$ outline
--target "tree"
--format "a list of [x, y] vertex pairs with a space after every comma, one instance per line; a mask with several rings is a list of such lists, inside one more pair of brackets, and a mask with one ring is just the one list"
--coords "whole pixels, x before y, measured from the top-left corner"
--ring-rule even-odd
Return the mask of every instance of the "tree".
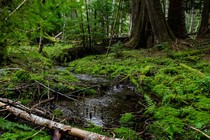
[[7, 43], [8, 45], [8, 39], [9, 41], [10, 37], [13, 27], [10, 20], [8, 20], [6, 19], [10, 16], [9, 15], [8, 11], [12, 11], [10, 7], [14, 4], [12, 2], [11, 0], [7, 1], [6, 0], [2, 0], [0, 3], [0, 64], [4, 61], [4, 57], [6, 49]]
[[168, 19], [168, 24], [171, 29], [176, 37], [179, 39], [183, 39], [188, 38], [186, 27], [185, 20], [185, 0], [170, 0], [169, 8]]
[[134, 48], [145, 47], [149, 47], [153, 46], [154, 42], [156, 44], [163, 42], [171, 41], [175, 39], [175, 38], [167, 23], [164, 15], [162, 9], [161, 4], [159, 0], [132, 0], [131, 12], [132, 14], [132, 25], [130, 38], [128, 42], [124, 45]]
[[199, 38], [204, 37], [208, 34], [209, 30], [209, 26], [208, 28], [209, 24], [209, 20], [210, 6], [210, 1], [208, 0], [204, 0], [204, 2], [202, 14], [202, 18], [198, 33], [198, 36]]

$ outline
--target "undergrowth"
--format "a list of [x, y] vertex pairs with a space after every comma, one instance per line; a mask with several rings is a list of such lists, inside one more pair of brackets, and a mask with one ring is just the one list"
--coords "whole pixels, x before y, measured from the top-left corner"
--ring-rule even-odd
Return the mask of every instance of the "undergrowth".
[[210, 77], [210, 65], [209, 61], [205, 60], [204, 56], [209, 54], [210, 46], [196, 48], [188, 48], [175, 51], [168, 46], [166, 49], [157, 50], [157, 48], [145, 50], [129, 50], [113, 51], [108, 56], [102, 55], [89, 56], [69, 63], [69, 70], [78, 73], [83, 73], [107, 75], [113, 78], [120, 77], [119, 83], [120, 82], [127, 79], [136, 87], [136, 91], [145, 98], [145, 109], [144, 114], [149, 115], [150, 121], [147, 125], [146, 130], [153, 139], [203, 139], [207, 138], [203, 135], [190, 128], [191, 126], [204, 132], [208, 135], [210, 135], [210, 130], [209, 126], [210, 122]]
[[[50, 47], [46, 49], [44, 54], [39, 54], [37, 48], [31, 47], [17, 47], [19, 48], [8, 47], [7, 61], [4, 67], [0, 69], [0, 81], [1, 97], [14, 98], [19, 100], [24, 104], [28, 104], [35, 98], [49, 95], [49, 90], [43, 87], [38, 90], [37, 85], [42, 84], [55, 90], [64, 93], [69, 93], [82, 88], [86, 88], [76, 84], [80, 81], [69, 72], [105, 75], [118, 79], [118, 82], [129, 81], [136, 87], [136, 91], [144, 98], [144, 103], [145, 108], [142, 114], [150, 118], [145, 123], [143, 133], [152, 139], [195, 139], [199, 140], [206, 139], [204, 135], [195, 131], [191, 127], [197, 128], [210, 136], [210, 130], [209, 126], [210, 122], [210, 62], [205, 57], [209, 55], [210, 46], [206, 46], [202, 48], [191, 48], [179, 50], [174, 50], [165, 44], [152, 49], [142, 50], [125, 50], [120, 47], [113, 49], [109, 55], [98, 55], [90, 56], [71, 62], [67, 69], [60, 69], [53, 66], [53, 61], [49, 58], [53, 58], [52, 54], [56, 55], [54, 50]], [[112, 130], [116, 137], [127, 139], [140, 139], [142, 132], [138, 131], [134, 126], [135, 117], [130, 113], [125, 113], [119, 121], [120, 127]], [[10, 130], [0, 125], [0, 130], [6, 131], [0, 136], [6, 139], [6, 137], [18, 137], [19, 130]], [[88, 94], [96, 93], [94, 88], [84, 92]], [[101, 133], [101, 128], [95, 127], [90, 131], [96, 131]], [[44, 137], [49, 138], [45, 133], [40, 133], [39, 137]], [[24, 138], [28, 138], [29, 133], [23, 132]], [[9, 123], [1, 118], [0, 123]], [[59, 116], [61, 112], [53, 112]], [[30, 130], [30, 135], [36, 131]], [[55, 95], [52, 91], [50, 94]], [[28, 86], [31, 88], [23, 88]]]
[[40, 130], [35, 130], [25, 125], [20, 124], [8, 121], [2, 118], [0, 118], [0, 133], [1, 131], [0, 139], [3, 140], [15, 140], [19, 139], [24, 140], [49, 140], [52, 138], [45, 132]]

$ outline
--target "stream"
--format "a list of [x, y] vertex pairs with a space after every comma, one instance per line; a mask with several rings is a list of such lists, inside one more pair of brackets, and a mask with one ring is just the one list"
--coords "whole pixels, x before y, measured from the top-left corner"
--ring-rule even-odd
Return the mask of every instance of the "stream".
[[[83, 98], [78, 101], [60, 100], [57, 101], [56, 105], [58, 109], [62, 110], [62, 111], [66, 116], [70, 116], [77, 117], [84, 119], [86, 122], [91, 123], [97, 126], [107, 126], [119, 124], [118, 122], [120, 117], [125, 113], [128, 112], [136, 112], [140, 110], [140, 107], [138, 103], [140, 96], [134, 91], [134, 87], [133, 87], [129, 85], [114, 85], [110, 87], [109, 86], [108, 90], [104, 91], [104, 93], [97, 93], [96, 95], [88, 96], [87, 96]], [[110, 81], [105, 78], [99, 76], [95, 76], [84, 74], [72, 74], [76, 77], [82, 82], [86, 82], [90, 83], [97, 84], [109, 83]]]

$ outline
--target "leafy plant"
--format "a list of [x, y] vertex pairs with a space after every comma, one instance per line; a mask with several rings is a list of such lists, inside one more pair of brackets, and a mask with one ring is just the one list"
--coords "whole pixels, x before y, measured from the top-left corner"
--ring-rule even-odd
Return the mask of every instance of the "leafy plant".
[[134, 122], [134, 115], [133, 117], [132, 113], [125, 113], [125, 115], [124, 113], [120, 119], [120, 125], [123, 127], [130, 127], [134, 124], [133, 120]]

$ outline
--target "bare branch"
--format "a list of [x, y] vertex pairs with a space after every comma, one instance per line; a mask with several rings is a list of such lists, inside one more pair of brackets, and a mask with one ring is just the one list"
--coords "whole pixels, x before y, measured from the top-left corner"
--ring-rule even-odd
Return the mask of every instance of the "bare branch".
[[51, 91], [60, 95], [66, 98], [72, 100], [77, 101], [79, 101], [66, 95], [60, 92], [54, 90], [41, 83], [37, 81], [36, 81], [38, 84], [46, 88]]
[[21, 4], [12, 12], [9, 14], [8, 18], [6, 18], [6, 20], [18, 10], [27, 0], [23, 0]]
[[206, 134], [200, 130], [194, 127], [190, 126], [187, 126], [190, 128], [200, 133], [209, 139], [210, 139], [210, 136]]

